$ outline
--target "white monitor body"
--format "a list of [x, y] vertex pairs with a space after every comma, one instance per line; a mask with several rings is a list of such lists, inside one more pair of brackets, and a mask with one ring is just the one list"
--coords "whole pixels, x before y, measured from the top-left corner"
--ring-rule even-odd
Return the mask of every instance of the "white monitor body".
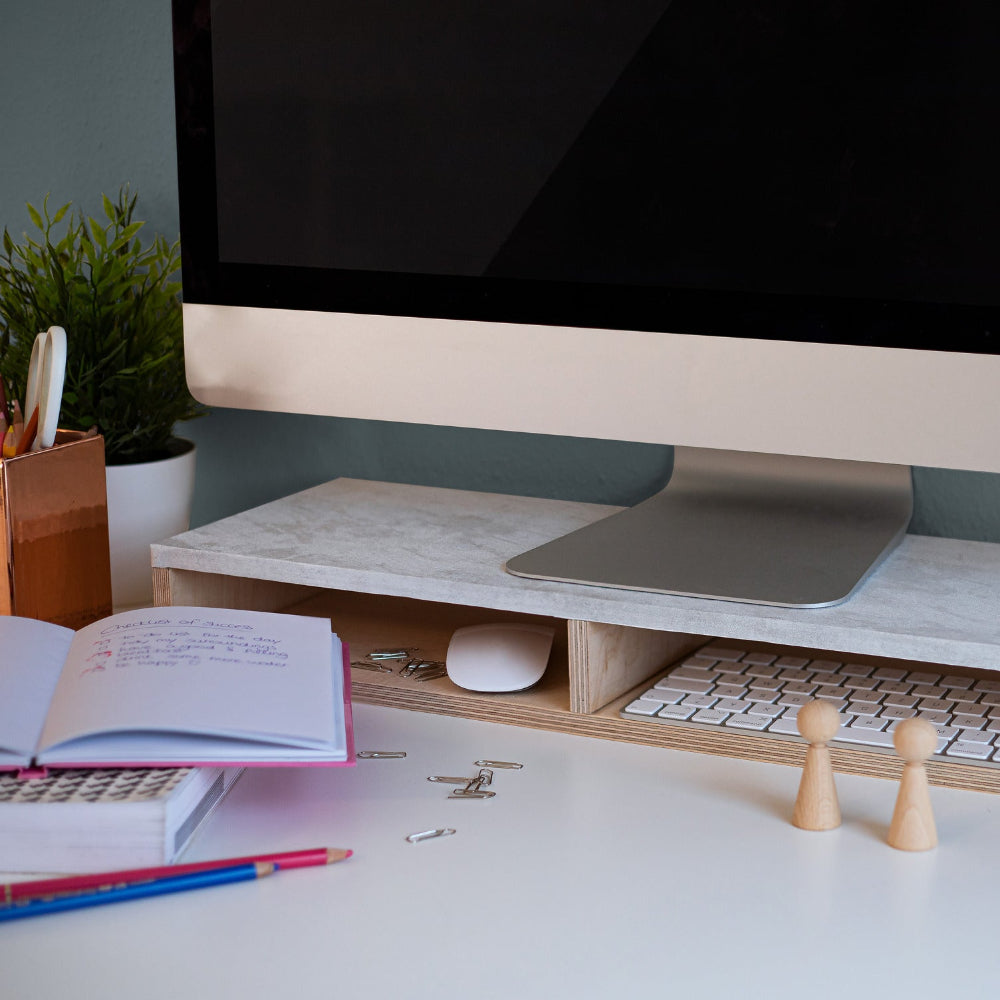
[[210, 405], [791, 455], [1000, 473], [1000, 356], [632, 331], [586, 329], [226, 306], [183, 304], [187, 377], [194, 395]]

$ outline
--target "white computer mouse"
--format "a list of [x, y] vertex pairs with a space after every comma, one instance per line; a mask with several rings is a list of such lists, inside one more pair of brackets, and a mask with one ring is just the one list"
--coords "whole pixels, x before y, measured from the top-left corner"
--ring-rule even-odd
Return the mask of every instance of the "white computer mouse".
[[552, 627], [530, 623], [494, 623], [460, 628], [453, 633], [446, 656], [447, 673], [452, 682], [465, 689], [483, 692], [505, 692], [522, 690], [534, 684], [542, 677], [547, 665], [555, 633]]

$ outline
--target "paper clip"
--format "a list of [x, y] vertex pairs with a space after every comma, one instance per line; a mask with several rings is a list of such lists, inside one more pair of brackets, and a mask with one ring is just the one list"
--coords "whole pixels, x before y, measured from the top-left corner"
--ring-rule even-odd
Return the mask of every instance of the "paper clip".
[[400, 677], [409, 677], [418, 672], [434, 670], [435, 672], [440, 671], [436, 676], [441, 676], [445, 671], [445, 666], [443, 662], [437, 661], [424, 660], [418, 658], [410, 660], [401, 670]]
[[475, 766], [503, 769], [522, 769], [524, 764], [513, 762], [495, 761], [482, 759], [474, 762]]
[[438, 776], [429, 776], [427, 780], [431, 782], [452, 784], [457, 785], [466, 785], [470, 782], [470, 778], [464, 777]]
[[444, 664], [433, 664], [419, 670], [414, 679], [419, 682], [431, 680], [446, 676], [447, 672], [446, 668]]
[[417, 843], [421, 841], [446, 836], [452, 835], [456, 832], [454, 829], [444, 828], [442, 829], [434, 829], [408, 835], [405, 839], [411, 843]]
[[351, 664], [352, 669], [357, 668], [386, 673], [393, 673], [392, 669], [389, 667], [374, 663], [370, 663], [362, 661], [352, 661]]
[[403, 751], [360, 751], [355, 755], [359, 759], [393, 759], [404, 758], [408, 755]]
[[467, 780], [464, 788], [453, 790], [448, 798], [469, 798], [484, 799], [494, 797], [496, 793], [491, 791], [484, 791], [482, 786], [491, 784], [493, 775], [491, 770], [483, 768], [476, 777]]

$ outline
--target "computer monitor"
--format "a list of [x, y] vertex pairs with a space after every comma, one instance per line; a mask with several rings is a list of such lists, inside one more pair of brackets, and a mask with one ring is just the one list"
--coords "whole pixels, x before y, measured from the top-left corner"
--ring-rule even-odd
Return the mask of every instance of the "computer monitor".
[[664, 492], [587, 530], [510, 559], [507, 570], [527, 576], [767, 604], [820, 607], [846, 599], [904, 534], [911, 511], [910, 465], [1000, 472], [1000, 198], [999, 18], [989, 0], [960, 0], [946, 5], [719, 0], [515, 0], [493, 5], [437, 0], [372, 3], [355, 0], [173, 0], [186, 359], [192, 392], [214, 405], [676, 445], [674, 472]]

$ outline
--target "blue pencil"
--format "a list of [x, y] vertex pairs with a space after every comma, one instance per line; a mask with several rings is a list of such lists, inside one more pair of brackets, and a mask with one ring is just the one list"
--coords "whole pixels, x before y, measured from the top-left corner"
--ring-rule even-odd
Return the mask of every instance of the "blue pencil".
[[251, 863], [162, 878], [105, 889], [11, 904], [0, 908], [0, 922], [122, 901], [254, 879], [270, 874], [277, 867], [270, 863]]

